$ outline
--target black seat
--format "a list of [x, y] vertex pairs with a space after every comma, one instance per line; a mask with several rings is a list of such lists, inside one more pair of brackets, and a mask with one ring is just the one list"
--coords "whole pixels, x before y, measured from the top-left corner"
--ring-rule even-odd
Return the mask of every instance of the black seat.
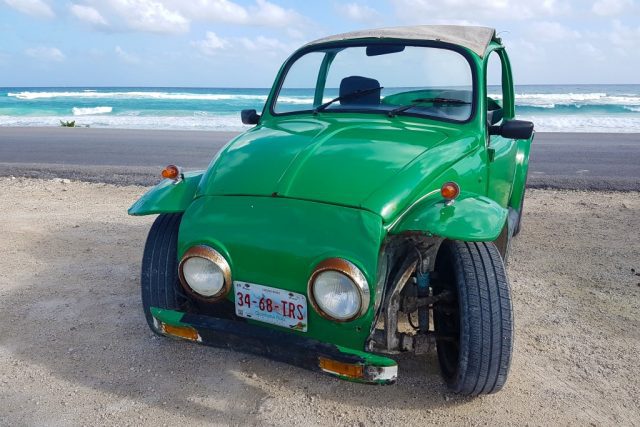
[[363, 91], [370, 89], [379, 88], [363, 95], [350, 96], [340, 101], [340, 105], [379, 105], [380, 103], [381, 91], [379, 82], [375, 79], [358, 76], [352, 76], [342, 79], [340, 86], [339, 93], [340, 96]]

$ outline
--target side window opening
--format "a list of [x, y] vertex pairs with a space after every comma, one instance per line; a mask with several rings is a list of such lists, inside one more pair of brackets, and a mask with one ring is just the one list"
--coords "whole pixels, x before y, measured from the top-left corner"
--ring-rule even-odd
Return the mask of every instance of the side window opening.
[[486, 73], [487, 97], [486, 103], [487, 107], [487, 119], [488, 125], [496, 125], [501, 123], [504, 115], [503, 104], [504, 97], [502, 84], [503, 80], [502, 63], [498, 54], [495, 51], [490, 53], [488, 60]]

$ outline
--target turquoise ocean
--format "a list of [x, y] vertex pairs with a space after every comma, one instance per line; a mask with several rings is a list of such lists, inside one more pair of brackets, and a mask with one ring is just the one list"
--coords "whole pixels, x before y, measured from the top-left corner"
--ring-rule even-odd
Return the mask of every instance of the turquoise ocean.
[[[245, 129], [240, 120], [240, 110], [250, 108], [262, 110], [269, 90], [265, 88], [183, 88], [111, 87], [14, 87], [0, 89], [0, 126], [59, 126], [61, 120], [75, 120], [78, 125], [99, 128], [209, 130], [237, 131]], [[576, 132], [640, 132], [640, 85], [529, 85], [516, 87], [516, 105], [518, 117], [534, 121], [537, 131]], [[312, 96], [311, 90], [297, 89], [283, 94], [289, 103], [306, 103]], [[498, 87], [492, 87], [489, 92], [496, 94], [500, 92]]]

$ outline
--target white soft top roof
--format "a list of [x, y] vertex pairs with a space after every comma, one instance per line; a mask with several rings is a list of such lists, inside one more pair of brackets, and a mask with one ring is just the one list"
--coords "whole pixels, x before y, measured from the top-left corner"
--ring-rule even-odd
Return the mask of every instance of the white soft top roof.
[[326, 37], [308, 43], [305, 47], [328, 42], [348, 40], [352, 39], [381, 38], [438, 41], [459, 45], [469, 49], [482, 57], [484, 54], [488, 45], [495, 37], [495, 29], [486, 27], [474, 26], [442, 25], [424, 25], [418, 26], [392, 27], [357, 31], [339, 34]]

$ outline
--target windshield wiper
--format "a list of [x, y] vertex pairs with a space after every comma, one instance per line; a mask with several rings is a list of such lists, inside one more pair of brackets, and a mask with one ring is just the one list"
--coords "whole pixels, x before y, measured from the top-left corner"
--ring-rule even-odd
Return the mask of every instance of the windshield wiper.
[[420, 98], [412, 100], [411, 104], [401, 106], [389, 111], [387, 114], [389, 117], [393, 117], [400, 113], [417, 106], [422, 103], [433, 103], [463, 105], [471, 104], [470, 102], [457, 99], [449, 98], [436, 97], [432, 98]]
[[362, 90], [358, 90], [339, 96], [328, 101], [320, 105], [313, 110], [314, 115], [320, 111], [322, 111], [332, 104], [336, 102], [355, 97], [358, 97], [375, 91], [384, 89], [384, 87], [378, 87], [370, 88]]

